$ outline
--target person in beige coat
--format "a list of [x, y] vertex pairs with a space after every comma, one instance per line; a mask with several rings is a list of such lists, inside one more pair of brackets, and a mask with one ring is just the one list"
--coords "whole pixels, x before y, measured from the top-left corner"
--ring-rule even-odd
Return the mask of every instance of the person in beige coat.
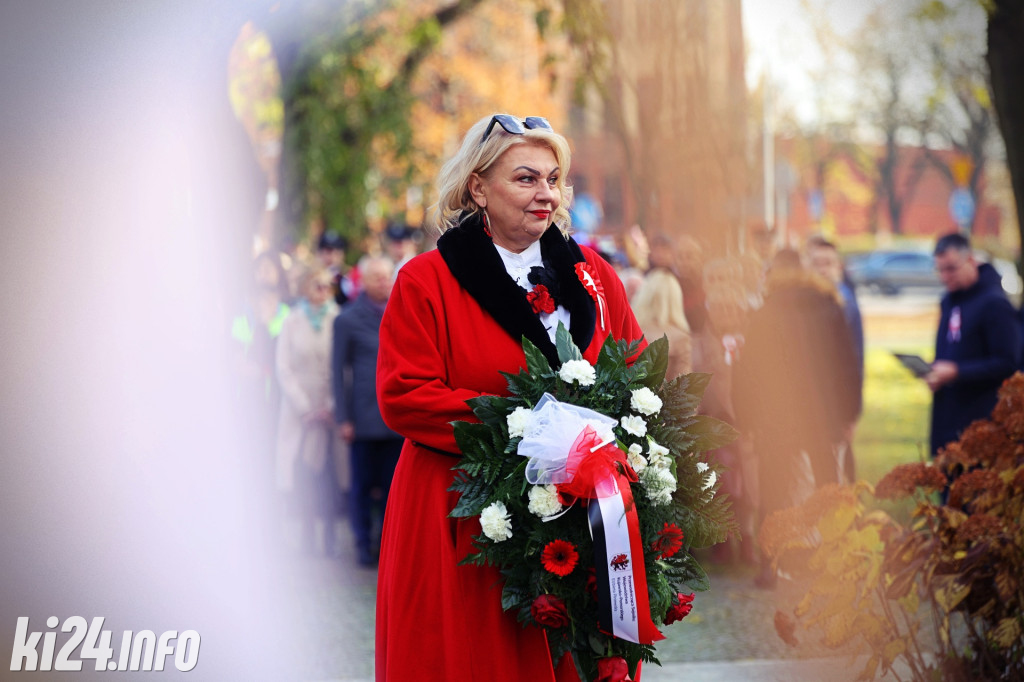
[[339, 309], [331, 299], [331, 281], [328, 273], [320, 268], [304, 273], [300, 283], [302, 297], [284, 321], [276, 350], [276, 373], [282, 396], [279, 417], [276, 453], [276, 480], [278, 490], [291, 499], [302, 519], [302, 541], [304, 550], [313, 551], [316, 516], [324, 517], [324, 552], [330, 555], [334, 550], [332, 521], [337, 505], [338, 494], [330, 448], [333, 431], [330, 357], [333, 325]]
[[692, 345], [690, 329], [684, 314], [684, 300], [681, 285], [674, 275], [668, 270], [663, 268], [654, 268], [647, 274], [632, 302], [632, 307], [636, 318], [649, 342], [666, 335], [669, 345], [669, 359], [666, 378], [670, 379], [692, 371]]

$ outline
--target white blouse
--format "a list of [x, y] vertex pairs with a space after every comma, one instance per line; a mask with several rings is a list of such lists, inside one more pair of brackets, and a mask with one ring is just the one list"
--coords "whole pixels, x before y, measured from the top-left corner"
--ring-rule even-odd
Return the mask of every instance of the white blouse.
[[[536, 241], [521, 253], [514, 253], [496, 244], [495, 247], [505, 266], [507, 272], [520, 287], [527, 291], [531, 291], [534, 286], [527, 278], [532, 267], [543, 267], [540, 242]], [[554, 343], [558, 324], [560, 321], [568, 330], [570, 326], [570, 312], [561, 305], [558, 305], [553, 313], [539, 313], [539, 318]]]

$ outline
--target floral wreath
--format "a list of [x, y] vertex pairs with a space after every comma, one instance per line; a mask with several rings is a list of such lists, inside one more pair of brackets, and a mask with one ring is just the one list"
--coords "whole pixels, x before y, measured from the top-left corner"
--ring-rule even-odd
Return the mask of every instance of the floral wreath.
[[483, 396], [467, 401], [480, 423], [454, 422], [455, 436], [462, 454], [451, 490], [461, 494], [450, 516], [479, 517], [482, 533], [474, 537], [475, 550], [462, 563], [495, 566], [502, 575], [501, 607], [516, 614], [521, 623], [545, 628], [555, 664], [569, 653], [581, 680], [628, 681], [641, 661], [658, 663], [653, 643], [663, 637], [657, 625], [671, 625], [690, 613], [695, 591], [709, 590], [708, 577], [689, 550], [716, 544], [736, 530], [726, 495], [718, 495], [717, 472], [696, 456], [734, 440], [735, 431], [723, 422], [695, 413], [711, 375], [695, 373], [665, 381], [669, 342], [660, 338], [638, 354], [639, 344], [607, 338], [594, 365], [586, 361], [561, 323], [555, 335], [560, 366], [555, 370], [541, 352], [524, 337], [527, 367], [516, 374], [504, 373], [511, 397]]

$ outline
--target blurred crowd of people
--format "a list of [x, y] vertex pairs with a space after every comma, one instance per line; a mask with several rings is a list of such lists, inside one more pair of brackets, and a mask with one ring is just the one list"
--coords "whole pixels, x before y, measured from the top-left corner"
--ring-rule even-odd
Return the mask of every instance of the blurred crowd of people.
[[740, 255], [708, 259], [699, 243], [689, 236], [650, 235], [634, 229], [625, 235], [636, 243], [625, 251], [634, 257], [621, 271], [638, 321], [650, 340], [667, 335], [671, 347], [669, 377], [690, 372], [712, 373], [700, 411], [735, 426], [742, 435], [734, 443], [706, 455], [725, 471], [722, 490], [731, 496], [741, 535], [715, 548], [713, 559], [762, 565], [756, 583], [769, 588], [775, 583], [775, 570], [758, 556], [754, 539], [756, 528], [768, 513], [798, 503], [818, 486], [854, 480], [853, 432], [861, 407], [864, 343], [859, 309], [853, 288], [845, 278], [837, 246], [821, 237], [810, 240], [803, 251], [777, 249], [771, 232], [755, 233], [751, 249]]
[[[734, 443], [708, 454], [724, 472], [723, 488], [732, 498], [741, 536], [715, 548], [715, 560], [760, 565], [756, 582], [765, 588], [775, 585], [775, 571], [757, 552], [754, 538], [761, 521], [772, 511], [797, 504], [819, 486], [856, 480], [853, 434], [861, 412], [864, 377], [864, 333], [858, 301], [836, 244], [820, 236], [809, 238], [801, 250], [778, 247], [771, 231], [756, 232], [745, 254], [708, 258], [699, 242], [689, 236], [648, 234], [635, 225], [618, 240], [577, 238], [593, 246], [613, 264], [622, 279], [638, 321], [650, 341], [665, 335], [670, 345], [668, 378], [692, 372], [711, 373], [700, 411], [735, 426], [742, 436]], [[304, 262], [265, 252], [253, 260], [250, 293], [231, 330], [240, 355], [240, 392], [259, 431], [260, 455], [281, 501], [282, 519], [300, 526], [299, 550], [339, 556], [335, 523], [347, 515], [355, 545], [351, 550], [360, 565], [375, 566], [387, 494], [403, 441], [382, 422], [376, 398], [375, 375], [379, 325], [397, 271], [424, 247], [421, 231], [402, 224], [388, 224], [373, 252], [353, 267], [346, 265], [347, 240], [331, 232], [321, 235], [316, 253]]]
[[[854, 432], [862, 410], [865, 369], [864, 329], [857, 297], [836, 244], [819, 235], [808, 238], [801, 249], [779, 248], [774, 234], [766, 229], [753, 233], [751, 248], [741, 255], [708, 259], [692, 237], [655, 235], [648, 238], [636, 227], [625, 236], [635, 243], [625, 250], [631, 261], [621, 270], [637, 319], [649, 340], [666, 335], [672, 347], [669, 376], [693, 371], [712, 374], [700, 411], [734, 425], [741, 435], [734, 443], [709, 454], [724, 471], [723, 490], [731, 496], [741, 535], [713, 549], [718, 561], [741, 561], [759, 566], [755, 584], [769, 589], [776, 584], [777, 570], [757, 550], [754, 536], [762, 521], [774, 511], [799, 504], [818, 487], [855, 482]], [[942, 297], [934, 360], [920, 376], [933, 393], [931, 455], [955, 439], [972, 421], [990, 414], [1001, 382], [1024, 366], [1024, 312], [1013, 309], [992, 266], [978, 262], [966, 236], [955, 233], [939, 238], [934, 249], [935, 268], [947, 293]]]
[[265, 481], [280, 503], [281, 538], [305, 555], [338, 556], [349, 553], [338, 545], [338, 520], [347, 516], [355, 543], [351, 551], [361, 566], [375, 566], [389, 485], [403, 440], [384, 425], [377, 405], [375, 379], [379, 325], [398, 269], [417, 253], [417, 230], [395, 222], [382, 231], [379, 246], [352, 266], [346, 263], [347, 240], [339, 234], [327, 233], [320, 235], [315, 252], [304, 259], [293, 254], [263, 251], [254, 260], [244, 303], [231, 325], [237, 359], [238, 396], [255, 432], [256, 456], [266, 474]]

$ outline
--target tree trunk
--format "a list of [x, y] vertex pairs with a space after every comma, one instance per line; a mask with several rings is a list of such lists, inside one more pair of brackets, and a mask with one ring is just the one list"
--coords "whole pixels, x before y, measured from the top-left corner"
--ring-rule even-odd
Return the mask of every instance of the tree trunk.
[[1017, 209], [1018, 229], [1021, 233], [1021, 243], [1024, 244], [1024, 224], [1021, 220], [1021, 212], [1024, 208], [1024, 89], [1021, 85], [1021, 76], [1024, 72], [1024, 0], [996, 0], [993, 10], [989, 17], [987, 34], [988, 40], [987, 60], [990, 71], [990, 79], [994, 105], [1000, 130], [1004, 140], [1012, 187]]

